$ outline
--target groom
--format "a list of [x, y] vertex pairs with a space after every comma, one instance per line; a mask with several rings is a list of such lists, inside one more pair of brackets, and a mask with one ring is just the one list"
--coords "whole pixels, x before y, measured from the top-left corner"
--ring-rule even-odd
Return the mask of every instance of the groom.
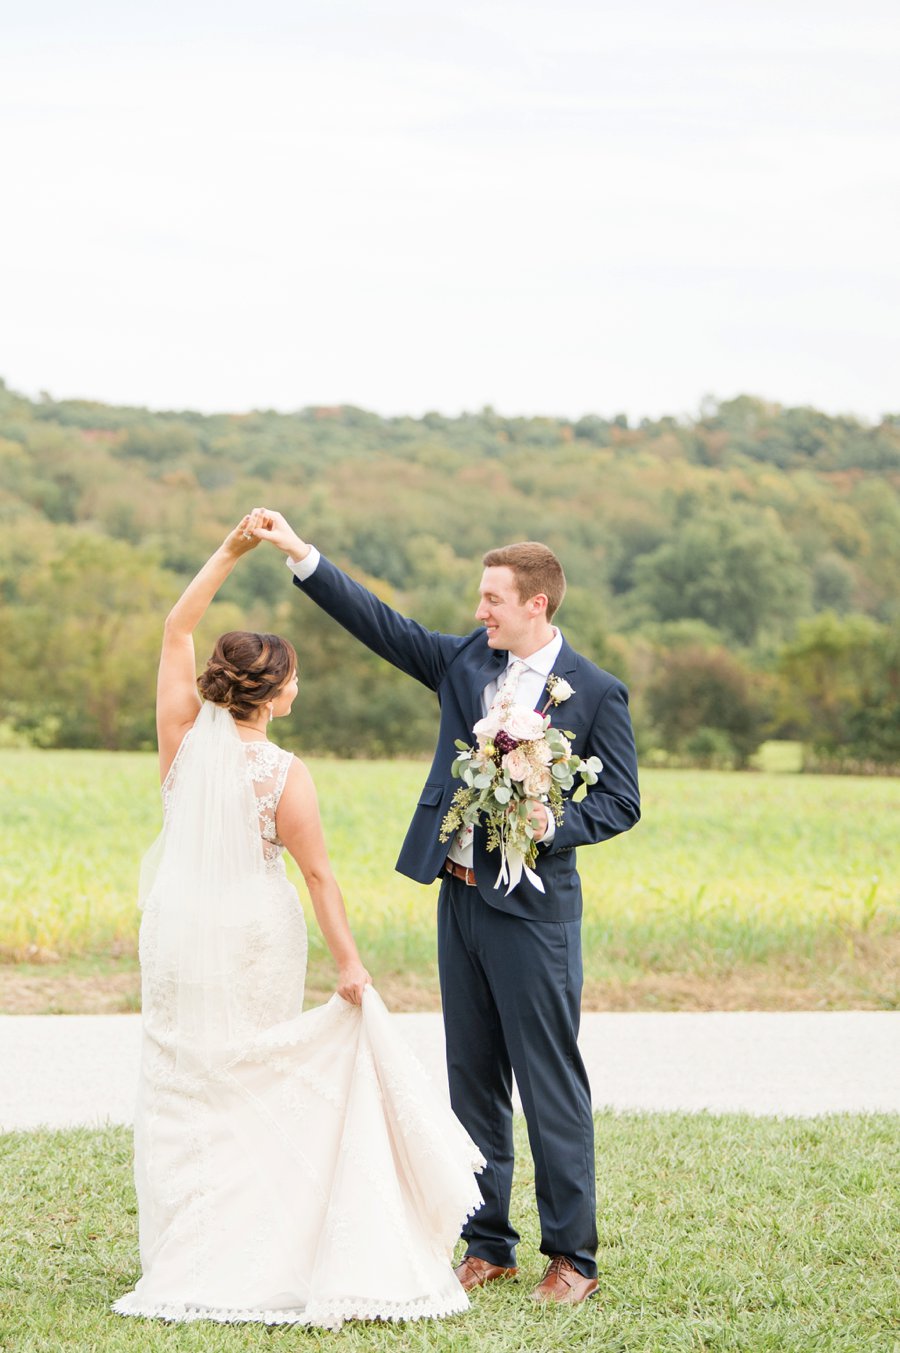
[[[467, 1252], [456, 1272], [466, 1290], [516, 1275], [517, 1233], [508, 1218], [513, 1172], [512, 1075], [521, 1095], [533, 1158], [542, 1250], [550, 1262], [532, 1296], [539, 1301], [579, 1303], [597, 1291], [593, 1118], [589, 1083], [577, 1045], [582, 977], [580, 918], [583, 905], [574, 847], [603, 841], [631, 828], [640, 816], [634, 741], [624, 685], [573, 650], [551, 622], [566, 590], [562, 566], [548, 547], [529, 541], [486, 553], [474, 632], [462, 637], [432, 632], [391, 609], [298, 537], [280, 514], [263, 510], [272, 527], [255, 532], [284, 551], [297, 587], [369, 648], [437, 693], [442, 713], [436, 753], [397, 863], [397, 870], [426, 885], [441, 877], [438, 907], [438, 956], [452, 1107], [488, 1161], [480, 1182], [485, 1204], [463, 1229]], [[541, 802], [531, 807], [543, 893], [524, 876], [510, 894], [495, 886], [500, 862], [479, 827], [442, 844], [440, 828], [458, 783], [450, 777], [456, 739], [472, 743], [472, 730], [502, 689], [504, 701], [544, 710], [551, 673], [571, 690], [552, 720], [572, 737], [574, 754], [602, 759], [600, 778], [577, 803], [567, 794], [563, 821], [557, 826]], [[568, 688], [550, 681], [558, 694]]]

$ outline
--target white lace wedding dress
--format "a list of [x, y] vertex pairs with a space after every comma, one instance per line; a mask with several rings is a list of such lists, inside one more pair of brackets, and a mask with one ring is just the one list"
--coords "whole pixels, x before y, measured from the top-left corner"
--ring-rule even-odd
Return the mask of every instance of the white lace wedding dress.
[[[119, 1314], [188, 1321], [291, 1323], [335, 1328], [348, 1318], [397, 1320], [457, 1313], [469, 1305], [449, 1259], [461, 1225], [481, 1201], [474, 1174], [484, 1160], [400, 1036], [377, 993], [367, 988], [361, 1009], [334, 995], [327, 1004], [301, 1014], [307, 951], [306, 928], [297, 893], [286, 877], [274, 817], [292, 755], [266, 742], [241, 742], [226, 711], [206, 705], [182, 745], [164, 786], [165, 825], [144, 906], [140, 943], [143, 989], [143, 1052], [135, 1132], [135, 1172], [139, 1209], [141, 1279], [113, 1308]], [[227, 840], [216, 850], [216, 795], [239, 808], [260, 863], [235, 878]], [[184, 862], [198, 836], [207, 838], [192, 864]], [[209, 749], [217, 741], [225, 759], [217, 762]], [[229, 775], [242, 780], [235, 793], [226, 785]], [[197, 795], [209, 794], [198, 817]]]

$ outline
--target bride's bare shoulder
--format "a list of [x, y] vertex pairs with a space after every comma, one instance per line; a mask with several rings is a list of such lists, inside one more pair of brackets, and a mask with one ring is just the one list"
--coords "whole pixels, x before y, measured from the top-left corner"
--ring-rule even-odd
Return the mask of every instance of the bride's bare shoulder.
[[300, 757], [291, 753], [291, 759], [285, 776], [284, 783], [278, 806], [279, 820], [295, 816], [308, 816], [312, 813], [318, 816], [318, 796], [314, 780], [310, 769]]

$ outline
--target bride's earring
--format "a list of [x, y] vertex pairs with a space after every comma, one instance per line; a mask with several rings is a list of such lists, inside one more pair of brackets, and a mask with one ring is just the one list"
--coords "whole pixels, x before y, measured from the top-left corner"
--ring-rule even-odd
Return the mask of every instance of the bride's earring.
[[274, 718], [274, 713], [273, 702], [270, 701], [268, 704], [268, 708], [269, 712], [268, 721], [271, 722]]

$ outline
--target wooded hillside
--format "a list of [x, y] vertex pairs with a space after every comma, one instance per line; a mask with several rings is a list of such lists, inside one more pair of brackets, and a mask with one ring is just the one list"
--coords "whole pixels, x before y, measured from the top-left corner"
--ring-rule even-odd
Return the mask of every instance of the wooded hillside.
[[[503, 418], [490, 409], [459, 417], [386, 418], [352, 407], [210, 416], [19, 396], [0, 384], [0, 738], [7, 745], [138, 747], [152, 745], [155, 666], [162, 617], [186, 580], [244, 511], [259, 503], [278, 508], [324, 551], [400, 609], [436, 629], [471, 630], [483, 550], [514, 539], [541, 538], [562, 556], [570, 584], [559, 622], [573, 644], [629, 682], [643, 754], [703, 764], [743, 764], [764, 736], [803, 739], [810, 764], [859, 769], [900, 763], [900, 415], [873, 426], [803, 408], [782, 408], [747, 396], [704, 407], [696, 420], [661, 419], [630, 426], [625, 418]], [[434, 738], [433, 697], [361, 650], [292, 588], [280, 556], [260, 549], [234, 573], [198, 639], [200, 652], [225, 628], [281, 629], [296, 642], [301, 658], [301, 695], [284, 742], [309, 751], [374, 755], [425, 752]]]

